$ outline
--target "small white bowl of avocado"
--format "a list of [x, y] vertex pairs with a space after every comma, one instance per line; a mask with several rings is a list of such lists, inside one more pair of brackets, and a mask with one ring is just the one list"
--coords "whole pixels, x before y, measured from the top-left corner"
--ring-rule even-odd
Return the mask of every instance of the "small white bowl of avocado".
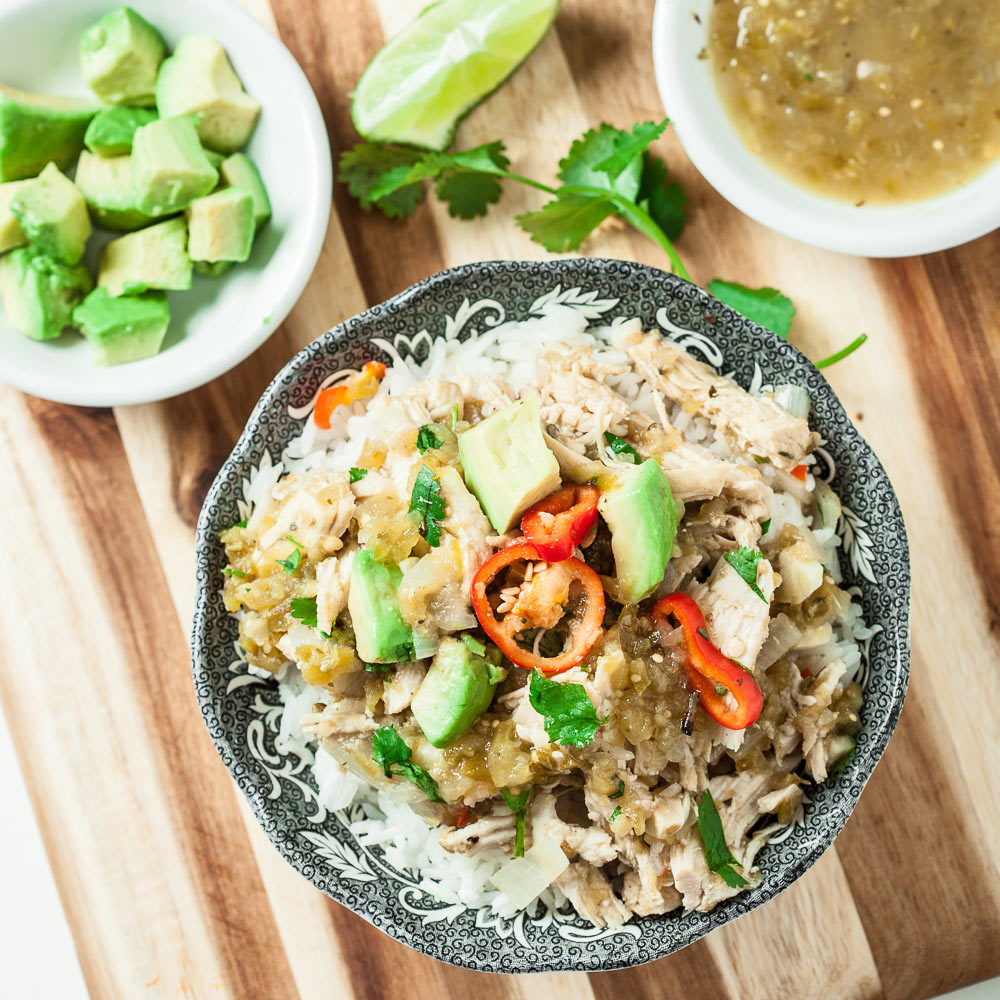
[[320, 109], [304, 75], [291, 55], [267, 29], [225, 0], [173, 0], [168, 4], [138, 0], [127, 8], [93, 0], [0, 0], [0, 380], [34, 395], [72, 404], [102, 406], [153, 402], [195, 388], [233, 367], [259, 346], [285, 318], [304, 288], [318, 259], [330, 212], [332, 177], [329, 143]]

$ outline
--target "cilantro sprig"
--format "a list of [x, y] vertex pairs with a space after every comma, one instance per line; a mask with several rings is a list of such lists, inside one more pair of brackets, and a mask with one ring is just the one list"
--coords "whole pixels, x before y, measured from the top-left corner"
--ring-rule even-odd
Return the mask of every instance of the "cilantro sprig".
[[583, 686], [578, 684], [550, 681], [537, 671], [532, 673], [530, 680], [529, 701], [533, 708], [543, 716], [544, 729], [553, 741], [566, 746], [581, 747], [590, 743], [599, 727], [608, 721], [607, 717], [599, 718]]
[[740, 888], [747, 885], [747, 881], [731, 866], [739, 864], [727, 845], [721, 821], [711, 793], [706, 789], [698, 802], [697, 817], [697, 828], [703, 843], [704, 851], [708, 868], [720, 876], [727, 885], [733, 888]]
[[625, 440], [609, 431], [606, 431], [604, 435], [606, 442], [611, 450], [621, 461], [631, 463], [637, 465], [642, 463], [639, 455], [635, 449]]
[[386, 777], [401, 776], [412, 782], [433, 802], [443, 802], [437, 783], [426, 770], [410, 760], [411, 750], [391, 725], [385, 725], [372, 734], [372, 759], [383, 771]]
[[426, 424], [421, 426], [418, 432], [416, 440], [416, 446], [419, 453], [423, 454], [428, 450], [436, 449], [441, 447], [443, 442], [432, 425]]
[[437, 478], [428, 466], [422, 464], [412, 488], [409, 512], [419, 513], [424, 536], [431, 547], [436, 547], [440, 544], [441, 536], [440, 526], [446, 514], [446, 507]]
[[[431, 181], [436, 195], [453, 217], [470, 220], [483, 215], [502, 197], [502, 181], [516, 182], [546, 193], [551, 199], [540, 208], [517, 216], [516, 221], [535, 241], [554, 253], [575, 251], [609, 217], [616, 216], [661, 247], [676, 275], [692, 280], [674, 245], [686, 223], [685, 194], [680, 185], [671, 181], [664, 161], [648, 150], [669, 124], [667, 118], [659, 122], [639, 122], [627, 131], [605, 123], [576, 139], [558, 166], [556, 187], [511, 171], [504, 143], [498, 140], [458, 152], [430, 152], [384, 143], [361, 143], [341, 154], [338, 177], [366, 211], [376, 208], [391, 219], [412, 215], [425, 196], [424, 181]], [[796, 310], [790, 298], [771, 286], [755, 288], [716, 278], [706, 287], [721, 301], [787, 340]], [[867, 339], [863, 334], [840, 351], [816, 363], [818, 368], [828, 367], [852, 353]]]
[[724, 558], [762, 601], [769, 603], [757, 584], [757, 566], [763, 556], [758, 550], [743, 546], [724, 553]]
[[684, 195], [680, 186], [669, 181], [665, 163], [650, 154], [647, 147], [663, 133], [668, 121], [637, 123], [629, 132], [605, 124], [582, 135], [559, 164], [557, 188], [513, 172], [502, 140], [454, 153], [425, 152], [382, 143], [361, 143], [341, 155], [338, 175], [366, 211], [375, 207], [392, 219], [412, 214], [424, 196], [422, 181], [433, 181], [435, 193], [454, 217], [470, 219], [487, 214], [488, 206], [500, 200], [503, 181], [521, 182], [553, 197], [538, 210], [517, 216], [517, 222], [534, 240], [553, 252], [574, 251], [608, 217], [615, 214], [659, 245], [666, 254], [675, 273], [690, 281], [689, 274], [673, 244], [684, 225]]
[[501, 789], [501, 794], [505, 802], [515, 817], [515, 840], [514, 857], [524, 857], [525, 818], [527, 806], [532, 790], [531, 786], [516, 795], [507, 789]]

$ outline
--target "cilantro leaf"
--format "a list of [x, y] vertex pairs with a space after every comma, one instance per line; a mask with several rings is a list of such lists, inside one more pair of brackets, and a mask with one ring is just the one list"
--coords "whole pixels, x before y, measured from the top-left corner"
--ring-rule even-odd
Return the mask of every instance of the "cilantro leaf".
[[611, 800], [621, 798], [624, 794], [626, 786], [624, 780], [619, 778], [619, 782], [618, 786], [617, 791], [609, 796]]
[[515, 840], [514, 857], [524, 857], [525, 813], [532, 790], [530, 786], [519, 794], [515, 795], [507, 789], [501, 789], [501, 794], [508, 807], [515, 816]]
[[383, 195], [375, 195], [374, 192], [380, 180], [386, 173], [403, 166], [411, 165], [421, 158], [421, 153], [416, 150], [399, 148], [380, 143], [361, 143], [343, 152], [340, 157], [338, 179], [346, 184], [351, 195], [358, 199], [363, 209], [368, 212], [374, 205], [389, 218], [398, 218], [411, 215], [424, 197], [423, 187], [418, 182], [402, 185]]
[[227, 566], [222, 569], [223, 574], [242, 578], [246, 578], [247, 574], [231, 566]]
[[290, 612], [293, 617], [305, 625], [312, 627], [318, 627], [318, 618], [317, 601], [315, 597], [307, 597], [305, 598], [292, 598], [290, 602]]
[[372, 734], [372, 758], [376, 765], [382, 768], [386, 777], [392, 777], [392, 765], [410, 760], [411, 750], [391, 725], [385, 725]]
[[286, 575], [293, 575], [300, 566], [302, 558], [302, 551], [296, 547], [286, 559], [275, 560], [277, 564], [283, 567], [283, 570]]
[[437, 178], [448, 171], [457, 172], [461, 171], [505, 177], [509, 164], [502, 142], [496, 141], [456, 153], [443, 153], [431, 152], [418, 155], [416, 159], [409, 162], [402, 162], [386, 170], [373, 184], [369, 196], [376, 200], [388, 196], [401, 189], [424, 180]]
[[400, 764], [398, 774], [410, 781], [420, 789], [431, 802], [443, 802], [437, 783], [425, 769], [409, 760]]
[[850, 343], [840, 350], [829, 356], [818, 361], [814, 362], [816, 369], [822, 369], [828, 367], [843, 360], [863, 345], [868, 338], [867, 333], [862, 333]]
[[685, 202], [686, 196], [680, 184], [668, 181], [668, 172], [663, 160], [647, 152], [643, 153], [643, 167], [637, 201], [640, 207], [644, 207], [653, 220], [671, 240], [677, 239], [684, 227], [686, 220]]
[[435, 186], [435, 192], [440, 200], [447, 204], [450, 216], [470, 220], [487, 214], [488, 206], [499, 201], [502, 194], [502, 187], [497, 179], [486, 174], [454, 171], [449, 171], [438, 180]]
[[[372, 759], [383, 771], [386, 777], [401, 776], [414, 783], [433, 802], [443, 802], [437, 784], [427, 771], [410, 760], [411, 750], [391, 725], [385, 725], [372, 734]], [[399, 768], [393, 772], [394, 765]]]
[[756, 289], [718, 279], [708, 282], [707, 290], [721, 301], [753, 321], [770, 330], [783, 339], [787, 339], [796, 310], [790, 299], [775, 288], [767, 287]]
[[552, 682], [536, 671], [530, 677], [529, 699], [532, 706], [544, 717], [543, 721], [546, 732], [552, 740], [565, 746], [582, 747], [591, 742], [598, 728], [609, 720], [599, 718], [582, 684]]
[[425, 465], [421, 465], [412, 490], [409, 511], [418, 513], [421, 518], [423, 534], [431, 548], [440, 545], [441, 533], [440, 525], [445, 516], [446, 507], [438, 481], [431, 469]]
[[762, 557], [760, 551], [741, 545], [738, 549], [725, 552], [723, 557], [749, 586], [752, 591], [757, 594], [765, 603], [769, 603], [757, 584], [757, 566]]
[[641, 464], [641, 460], [637, 452], [630, 444], [620, 437], [608, 431], [604, 436], [607, 443], [612, 452], [616, 454], [622, 461], [631, 463], [636, 465]]
[[614, 151], [604, 159], [594, 165], [594, 169], [605, 173], [612, 179], [616, 178], [638, 158], [647, 151], [650, 144], [660, 137], [669, 122], [665, 119], [658, 123], [650, 122], [637, 123], [630, 132], [620, 131], [614, 140]]
[[618, 150], [631, 138], [629, 133], [605, 123], [595, 129], [589, 130], [580, 138], [573, 142], [567, 155], [559, 163], [558, 177], [566, 186], [605, 189], [621, 195], [629, 201], [634, 201], [639, 190], [642, 163], [637, 151], [633, 152], [631, 161], [613, 175], [604, 166], [616, 167]]
[[443, 443], [431, 425], [427, 424], [420, 427], [416, 440], [416, 446], [421, 455], [430, 449], [440, 448]]
[[722, 878], [729, 887], [738, 888], [748, 885], [747, 880], [741, 876], [731, 866], [735, 864], [739, 865], [726, 843], [722, 824], [711, 793], [707, 789], [702, 795], [698, 804], [697, 827], [703, 843], [707, 866]]
[[621, 814], [622, 810], [620, 806], [616, 806], [610, 815], [609, 822], [614, 822]]
[[521, 227], [530, 234], [532, 240], [542, 245], [549, 251], [559, 253], [577, 250], [597, 226], [616, 211], [615, 203], [611, 200], [594, 194], [570, 191], [559, 195], [539, 210], [516, 216], [516, 220]]
[[351, 467], [349, 471], [349, 480], [351, 484], [355, 483], [365, 478], [369, 470], [364, 468]]
[[761, 531], [762, 535], [766, 535], [769, 532], [771, 524], [771, 518], [769, 518], [762, 522], [761, 523]]

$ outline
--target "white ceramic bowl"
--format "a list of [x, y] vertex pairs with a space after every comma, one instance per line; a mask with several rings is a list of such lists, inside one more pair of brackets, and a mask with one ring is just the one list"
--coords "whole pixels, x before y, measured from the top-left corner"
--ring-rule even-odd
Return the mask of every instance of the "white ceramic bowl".
[[1000, 160], [968, 184], [945, 195], [909, 204], [858, 207], [804, 190], [770, 168], [744, 146], [724, 110], [716, 88], [710, 60], [697, 58], [706, 45], [712, 0], [657, 0], [653, 21], [652, 44], [656, 80], [663, 104], [680, 140], [697, 169], [720, 194], [751, 218], [785, 235], [822, 248], [868, 257], [898, 257], [934, 252], [964, 243], [1000, 227]]
[[[333, 181], [329, 143], [319, 106], [302, 70], [279, 40], [245, 12], [224, 0], [130, 0], [130, 4], [160, 30], [170, 48], [185, 34], [210, 34], [223, 44], [248, 92], [263, 106], [260, 119], [246, 151], [258, 165], [272, 202], [273, 218], [259, 233], [250, 260], [216, 279], [195, 275], [191, 291], [169, 293], [172, 320], [161, 352], [152, 358], [109, 368], [95, 367], [89, 343], [73, 332], [49, 342], [33, 342], [13, 329], [0, 314], [0, 380], [32, 394], [72, 404], [103, 406], [148, 402], [172, 396], [204, 384], [237, 364], [264, 342], [288, 314], [310, 278], [321, 248], [330, 213]], [[0, 0], [0, 81], [27, 91], [91, 97], [80, 73], [76, 46], [82, 30], [115, 5], [114, 0]], [[112, 235], [96, 230], [85, 258], [95, 273], [98, 247]]]

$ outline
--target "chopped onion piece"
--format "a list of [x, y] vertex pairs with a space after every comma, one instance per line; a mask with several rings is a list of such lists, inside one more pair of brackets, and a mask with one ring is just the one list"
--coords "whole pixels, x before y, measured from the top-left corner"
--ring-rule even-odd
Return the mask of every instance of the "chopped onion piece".
[[767, 637], [758, 655], [755, 666], [756, 671], [765, 670], [788, 652], [801, 638], [803, 633], [792, 621], [789, 617], [783, 614], [779, 614], [771, 620]]
[[811, 406], [811, 401], [808, 391], [800, 386], [789, 384], [775, 386], [773, 396], [774, 402], [794, 418], [801, 419], [808, 418]]
[[414, 629], [412, 633], [413, 637], [414, 655], [414, 659], [418, 660], [433, 656], [436, 652], [440, 643], [440, 639], [437, 633], [431, 634], [424, 634]]
[[535, 842], [522, 858], [515, 858], [505, 864], [492, 876], [491, 881], [510, 901], [516, 910], [524, 909], [569, 867], [569, 861], [557, 840], [547, 838]]

